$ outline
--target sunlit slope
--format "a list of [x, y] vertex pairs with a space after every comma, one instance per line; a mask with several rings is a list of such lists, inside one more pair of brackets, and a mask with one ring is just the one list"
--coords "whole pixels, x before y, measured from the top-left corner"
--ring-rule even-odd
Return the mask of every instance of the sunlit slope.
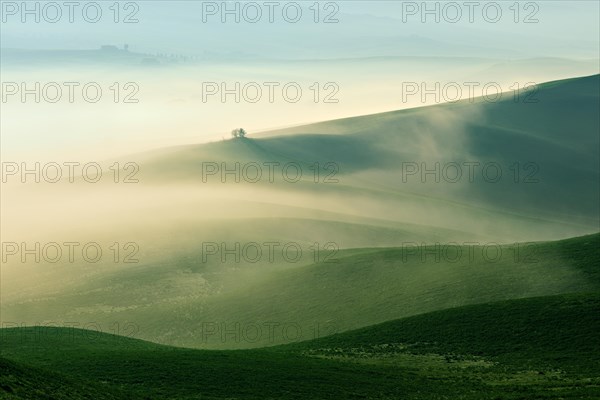
[[360, 249], [335, 252], [323, 251], [317, 254], [320, 262], [312, 263], [313, 253], [294, 266], [279, 259], [273, 263], [264, 262], [260, 264], [224, 262], [214, 256], [201, 263], [201, 254], [187, 254], [166, 262], [103, 271], [88, 267], [84, 279], [70, 280], [74, 266], [60, 274], [66, 281], [62, 291], [51, 291], [51, 287], [23, 288], [3, 298], [2, 321], [34, 324], [40, 322], [77, 322], [81, 328], [92, 321], [105, 330], [128, 323], [128, 331], [133, 336], [162, 343], [201, 348], [250, 348], [309, 339], [407, 316], [464, 305], [517, 298], [594, 291], [600, 288], [599, 263], [600, 234], [556, 242], [479, 246], [471, 245], [414, 247], [418, 242], [407, 241], [404, 248]]
[[[217, 188], [230, 187], [236, 184], [234, 174], [222, 175], [223, 170], [255, 163], [262, 165], [263, 178], [257, 183], [249, 184], [241, 171], [240, 185], [306, 194], [306, 204], [318, 209], [334, 202], [363, 215], [382, 218], [383, 213], [391, 220], [448, 227], [461, 225], [468, 231], [492, 234], [505, 239], [513, 232], [513, 240], [548, 239], [593, 232], [598, 225], [599, 175], [598, 166], [600, 87], [600, 75], [541, 84], [534, 90], [504, 93], [498, 101], [491, 97], [325, 122], [275, 131], [249, 138], [162, 150], [143, 155], [142, 173], [147, 182], [178, 183], [185, 182]], [[291, 185], [280, 176], [282, 167], [290, 162], [302, 167], [303, 178]], [[265, 163], [277, 163], [273, 182], [267, 182]], [[461, 168], [459, 179], [455, 167], [443, 168], [453, 163]], [[321, 169], [315, 184], [315, 163]], [[358, 212], [360, 203], [372, 205]], [[255, 177], [254, 170], [249, 169], [245, 175]], [[324, 183], [328, 178], [336, 179], [335, 184]], [[435, 170], [439, 172], [422, 175], [425, 170]]]
[[161, 314], [161, 320], [146, 312], [140, 332], [142, 338], [153, 338], [142, 334], [142, 330], [155, 332], [160, 341], [172, 344], [208, 348], [247, 348], [307, 339], [407, 316], [464, 305], [499, 300], [566, 293], [596, 291], [600, 286], [598, 275], [600, 234], [560, 242], [511, 245], [499, 248], [475, 246], [440, 248], [430, 247], [415, 249], [408, 246], [402, 249], [373, 249], [309, 266], [270, 274], [266, 277], [255, 271], [247, 275], [238, 273], [242, 283], [236, 290], [223, 292]]
[[[13, 303], [29, 303], [34, 299], [44, 298], [50, 301], [82, 291], [81, 287], [102, 289], [94, 299], [100, 302], [104, 296], [123, 302], [130, 296], [146, 293], [163, 293], [165, 298], [151, 298], [150, 302], [168, 301], [171, 296], [177, 296], [181, 285], [199, 295], [205, 295], [204, 291], [225, 290], [229, 287], [221, 282], [224, 276], [232, 275], [232, 284], [237, 284], [236, 274], [249, 270], [264, 275], [274, 270], [291, 269], [309, 265], [327, 257], [354, 253], [343, 248], [356, 248], [366, 244], [373, 246], [392, 246], [400, 243], [416, 241], [420, 242], [441, 241], [450, 236], [465, 242], [471, 236], [459, 231], [446, 231], [425, 226], [394, 224], [387, 221], [368, 221], [356, 219], [354, 223], [334, 221], [331, 215], [321, 214], [322, 219], [280, 218], [259, 218], [175, 221], [162, 219], [149, 224], [146, 231], [135, 230], [122, 233], [100, 232], [94, 235], [54, 237], [58, 243], [75, 238], [80, 243], [96, 243], [104, 253], [98, 262], [86, 262], [77, 251], [72, 263], [66, 254], [57, 262], [53, 263], [40, 256], [38, 262], [29, 254], [24, 264], [20, 254], [5, 255], [7, 262], [3, 264], [2, 306], [6, 307]], [[133, 243], [127, 250], [121, 249], [116, 263], [113, 243]], [[174, 286], [164, 287], [164, 282], [169, 282]], [[44, 318], [42, 312], [37, 316]]]
[[[294, 399], [299, 398], [436, 399], [451, 398], [474, 399], [590, 399], [599, 397], [600, 345], [597, 333], [600, 328], [600, 299], [596, 293], [515, 300], [456, 308], [407, 318], [315, 340], [273, 348], [225, 352], [172, 348], [92, 331], [49, 328], [0, 329], [2, 360], [0, 397], [5, 398], [32, 398], [33, 388], [26, 392], [23, 388], [32, 375], [49, 387], [53, 384], [76, 398], [72, 382], [95, 389], [89, 381], [102, 382], [106, 390], [103, 398], [110, 398], [111, 389], [118, 388], [130, 398], [188, 399], [201, 397], [211, 399]], [[9, 397], [10, 391], [21, 396]], [[57, 379], [59, 373], [69, 377]]]
[[[115, 184], [110, 169], [101, 183], [27, 185], [2, 191], [2, 203], [8, 213], [3, 214], [3, 238], [17, 242], [38, 234], [40, 240], [53, 241], [65, 231], [72, 236], [128, 234], [129, 240], [146, 241], [146, 235], [159, 230], [180, 238], [174, 227], [192, 222], [209, 237], [213, 229], [201, 229], [211, 225], [231, 226], [227, 239], [240, 242], [249, 219], [261, 219], [254, 240], [282, 237], [300, 240], [309, 235], [338, 243], [341, 248], [401, 245], [402, 235], [347, 235], [346, 224], [365, 225], [364, 230], [392, 228], [419, 238], [428, 230], [429, 241], [461, 239], [511, 241], [552, 240], [596, 232], [599, 223], [597, 203], [600, 199], [598, 184], [598, 76], [543, 84], [535, 94], [520, 94], [519, 99], [539, 100], [534, 103], [515, 102], [511, 93], [505, 94], [500, 102], [487, 102], [481, 99], [325, 122], [273, 132], [273, 136], [242, 139], [164, 149], [118, 160], [138, 161], [137, 184]], [[462, 168], [461, 178], [456, 183], [430, 173], [423, 178], [423, 170], [441, 170], [452, 163]], [[484, 177], [483, 166], [495, 164], [503, 174], [494, 182], [497, 171], [492, 167]], [[277, 219], [288, 218], [289, 224], [272, 224]], [[260, 169], [260, 179], [254, 184], [257, 164]], [[475, 168], [472, 182], [467, 162]], [[132, 171], [121, 171], [121, 181]], [[445, 175], [455, 176], [452, 168]], [[43, 196], [43, 205], [35, 200]], [[26, 228], [35, 223], [35, 231]]]

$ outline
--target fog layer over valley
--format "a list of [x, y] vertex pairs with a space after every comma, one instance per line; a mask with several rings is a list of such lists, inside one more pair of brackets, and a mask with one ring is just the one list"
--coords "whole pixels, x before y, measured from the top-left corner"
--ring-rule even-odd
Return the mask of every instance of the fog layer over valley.
[[[515, 242], [553, 240], [596, 232], [598, 224], [598, 120], [591, 111], [599, 107], [599, 76], [541, 84], [535, 94], [537, 102], [525, 104], [514, 101], [514, 94], [494, 103], [481, 99], [363, 116], [277, 130], [207, 143], [163, 148], [103, 161], [102, 177], [94, 184], [95, 174], [67, 177], [51, 184], [42, 172], [40, 182], [21, 183], [21, 171], [6, 173], [10, 190], [3, 190], [3, 256], [2, 319], [32, 324], [90, 320], [104, 327], [116, 321], [131, 321], [137, 328], [131, 335], [155, 341], [197, 347], [225, 348], [248, 347], [302, 340], [318, 326], [331, 333], [437, 309], [501, 299], [563, 293], [585, 289], [589, 284], [576, 259], [565, 258], [558, 248], [518, 247]], [[302, 336], [280, 333], [250, 341], [221, 340], [218, 327], [246, 328], [251, 324], [267, 325], [276, 320], [280, 327], [299, 326]], [[450, 244], [441, 260], [435, 243]], [[435, 250], [423, 253], [422, 243]]]

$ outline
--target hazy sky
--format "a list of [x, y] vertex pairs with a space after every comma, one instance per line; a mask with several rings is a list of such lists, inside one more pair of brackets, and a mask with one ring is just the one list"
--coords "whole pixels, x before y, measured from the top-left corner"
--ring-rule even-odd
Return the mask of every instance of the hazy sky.
[[[422, 2], [384, 1], [355, 1], [321, 2], [316, 7], [314, 1], [279, 2], [271, 8], [264, 6], [265, 2], [229, 2], [228, 8], [240, 12], [226, 15], [221, 2], [177, 1], [151, 1], [121, 2], [118, 11], [112, 2], [99, 2], [101, 15], [96, 19], [98, 8], [86, 6], [87, 1], [72, 10], [73, 22], [69, 21], [69, 9], [62, 7], [58, 11], [38, 4], [38, 13], [25, 14], [20, 2], [2, 1], [2, 48], [80, 49], [96, 48], [102, 44], [130, 44], [132, 50], [154, 53], [159, 52], [199, 55], [206, 51], [228, 54], [237, 52], [267, 58], [334, 58], [338, 56], [381, 55], [414, 55], [415, 50], [400, 40], [390, 42], [386, 39], [416, 36], [453, 46], [472, 46], [477, 49], [455, 49], [455, 55], [473, 55], [485, 48], [499, 56], [560, 56], [597, 57], [599, 38], [598, 14], [600, 4], [596, 1], [543, 1], [515, 3], [511, 1], [477, 2], [471, 7], [464, 6], [464, 2], [430, 2], [424, 7]], [[432, 43], [419, 43], [420, 47], [436, 56]], [[301, 15], [297, 18], [297, 3], [302, 5]], [[35, 9], [35, 2], [25, 2], [30, 9]], [[426, 10], [438, 10], [430, 14]]]

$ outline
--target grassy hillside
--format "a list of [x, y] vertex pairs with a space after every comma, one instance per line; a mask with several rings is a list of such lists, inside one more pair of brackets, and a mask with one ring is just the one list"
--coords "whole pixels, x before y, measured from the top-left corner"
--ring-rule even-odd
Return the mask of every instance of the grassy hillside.
[[[53, 373], [67, 374], [70, 380], [60, 382], [64, 391], [70, 391], [69, 381], [87, 385], [92, 379], [108, 388], [119, 388], [131, 398], [283, 399], [287, 398], [410, 399], [591, 399], [600, 396], [600, 344], [597, 333], [600, 329], [600, 297], [596, 294], [582, 294], [517, 300], [464, 307], [426, 314], [307, 342], [258, 350], [206, 351], [167, 347], [120, 337], [86, 331], [52, 328], [22, 328], [0, 330], [4, 365], [10, 366], [9, 379], [3, 367], [0, 387], [4, 394], [24, 386], [24, 377], [12, 370], [34, 371], [39, 379], [53, 379]], [[29, 398], [25, 391], [18, 398]]]
[[[341, 252], [339, 258], [293, 270], [277, 272], [264, 279], [256, 272], [243, 280], [250, 282], [236, 290], [212, 296], [201, 303], [190, 302], [170, 312], [159, 313], [164, 316], [158, 321], [150, 312], [144, 316], [144, 330], [159, 329], [161, 340], [178, 345], [212, 348], [246, 348], [307, 339], [344, 331], [393, 319], [441, 309], [498, 300], [566, 293], [594, 291], [600, 289], [598, 275], [600, 234], [564, 241], [502, 246], [497, 260], [494, 251], [481, 246], [450, 247], [446, 252], [441, 247], [374, 249], [346, 256]], [[268, 323], [278, 324], [273, 333], [269, 336]], [[237, 332], [233, 336], [228, 330]]]
[[70, 377], [43, 369], [29, 366], [25, 366], [0, 358], [0, 399], [12, 400], [21, 399], [67, 400], [96, 399], [106, 400], [111, 399], [123, 399], [128, 397], [128, 393], [115, 387], [99, 384], [91, 380], [84, 380]]
[[[497, 102], [480, 98], [448, 104], [336, 120], [269, 132], [268, 136], [177, 148], [148, 155], [143, 165], [147, 179], [173, 183], [182, 180], [200, 181], [202, 162], [297, 162], [307, 167], [317, 162], [323, 165], [331, 161], [339, 167], [340, 188], [348, 186], [367, 190], [386, 189], [388, 196], [409, 193], [415, 193], [462, 203], [474, 208], [483, 207], [498, 212], [509, 211], [521, 215], [592, 226], [597, 225], [599, 217], [596, 203], [599, 197], [598, 146], [599, 117], [596, 111], [600, 106], [600, 75], [539, 84], [534, 91], [520, 91], [518, 98], [514, 93], [505, 93]], [[502, 179], [491, 184], [478, 175], [473, 183], [463, 185], [466, 178], [457, 184], [443, 181], [436, 183], [429, 177], [429, 184], [423, 184], [417, 175], [406, 182], [402, 180], [403, 165], [407, 162], [426, 163], [431, 170], [434, 163], [462, 162], [498, 163], [501, 167]], [[217, 178], [208, 182], [217, 183]]]
[[400, 351], [398, 345], [408, 352], [417, 354], [444, 353], [483, 356], [515, 369], [544, 366], [549, 369], [556, 369], [569, 374], [598, 370], [600, 366], [600, 338], [597, 334], [600, 323], [600, 296], [596, 293], [532, 298], [475, 305], [438, 311], [310, 341], [281, 347], [282, 351], [288, 351], [293, 348], [311, 354], [319, 354], [352, 358], [368, 357], [370, 352], [383, 356]]
[[435, 246], [413, 247], [417, 242], [408, 242], [405, 248], [369, 248], [319, 253], [320, 262], [310, 262], [311, 254], [300, 265], [282, 263], [278, 264], [221, 263], [220, 258], [213, 257], [203, 264], [199, 253], [149, 266], [132, 266], [107, 272], [89, 266], [90, 274], [85, 281], [72, 282], [65, 293], [48, 292], [45, 296], [35, 297], [31, 292], [15, 293], [3, 307], [3, 321], [19, 321], [34, 324], [41, 322], [78, 322], [80, 327], [90, 322], [97, 323], [104, 332], [130, 324], [126, 334], [160, 343], [199, 348], [225, 349], [258, 347], [309, 339], [422, 313], [470, 304], [538, 296], [599, 291], [600, 233], [556, 242], [522, 243], [501, 246], [487, 245]]
[[[444, 104], [329, 121], [260, 134], [243, 139], [169, 148], [135, 156], [140, 166], [139, 178], [146, 184], [188, 188], [187, 200], [218, 196], [219, 200], [235, 209], [241, 191], [247, 208], [245, 216], [255, 215], [257, 205], [266, 202], [281, 209], [289, 217], [318, 219], [320, 214], [333, 211], [339, 213], [333, 220], [341, 222], [354, 217], [459, 230], [473, 235], [492, 236], [499, 240], [549, 240], [595, 232], [600, 221], [597, 204], [600, 199], [598, 156], [600, 121], [596, 111], [600, 106], [600, 75], [539, 84], [534, 90], [504, 93], [499, 100], [471, 99], [452, 104]], [[292, 163], [288, 176], [295, 177], [297, 168], [301, 169], [301, 178], [293, 183], [285, 180], [283, 168]], [[261, 175], [256, 182], [251, 181], [257, 175], [254, 167], [243, 171], [251, 163], [261, 166]], [[233, 174], [221, 175], [224, 170], [234, 170], [237, 163], [240, 171], [239, 182]], [[439, 162], [439, 179], [432, 174], [422, 176], [424, 170], [434, 170]], [[451, 162], [460, 167], [460, 178], [453, 180], [457, 173]], [[265, 163], [273, 163], [273, 180]], [[408, 170], [415, 166], [419, 169], [413, 174]], [[182, 201], [173, 195], [175, 203]]]

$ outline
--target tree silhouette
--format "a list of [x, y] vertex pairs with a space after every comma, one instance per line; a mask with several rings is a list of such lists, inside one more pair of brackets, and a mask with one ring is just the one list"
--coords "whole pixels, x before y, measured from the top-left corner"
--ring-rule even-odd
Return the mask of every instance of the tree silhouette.
[[232, 137], [237, 138], [244, 138], [247, 132], [242, 128], [238, 128], [240, 129], [235, 129], [231, 131], [231, 133]]

